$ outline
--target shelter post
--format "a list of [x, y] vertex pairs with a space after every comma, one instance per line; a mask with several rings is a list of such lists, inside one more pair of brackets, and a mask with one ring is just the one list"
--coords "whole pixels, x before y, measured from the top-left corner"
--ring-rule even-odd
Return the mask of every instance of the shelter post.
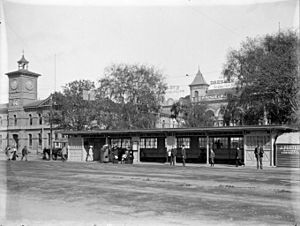
[[209, 165], [209, 137], [207, 134], [206, 139], [206, 164]]

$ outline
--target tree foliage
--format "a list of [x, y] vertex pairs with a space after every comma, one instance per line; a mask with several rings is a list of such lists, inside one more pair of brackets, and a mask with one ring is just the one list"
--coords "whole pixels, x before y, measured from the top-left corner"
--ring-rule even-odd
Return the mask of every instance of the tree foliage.
[[52, 98], [54, 108], [52, 121], [62, 129], [73, 130], [81, 130], [91, 126], [91, 124], [95, 119], [96, 111], [94, 107], [94, 103], [90, 101], [83, 99], [83, 90], [93, 90], [95, 87], [94, 82], [87, 80], [81, 80], [77, 81], [74, 81], [67, 84], [63, 87], [63, 93], [58, 92], [54, 93]]
[[273, 123], [279, 124], [286, 123], [293, 121], [294, 113], [298, 107], [296, 97], [299, 87], [298, 73], [299, 55], [299, 40], [295, 32], [290, 31], [269, 35], [264, 36], [266, 37], [253, 39], [248, 38], [241, 46], [240, 50], [231, 50], [228, 55], [224, 70], [224, 75], [228, 80], [237, 79], [238, 83], [237, 95], [238, 99], [230, 100], [230, 102], [228, 111], [235, 111], [237, 107], [241, 109], [242, 117], [246, 124], [256, 124], [266, 118]]
[[113, 64], [105, 69], [105, 77], [99, 80], [100, 87], [98, 91], [100, 96], [107, 100], [111, 100], [111, 108], [103, 111], [104, 112], [110, 111], [110, 116], [115, 121], [114, 125], [110, 125], [110, 127], [127, 128], [153, 128], [157, 119], [160, 108], [160, 103], [162, 103], [167, 86], [164, 82], [164, 78], [161, 72], [152, 66], [119, 64], [117, 65]]
[[196, 127], [213, 126], [214, 121], [215, 119], [209, 112], [206, 103], [191, 103], [189, 97], [184, 99], [184, 101], [180, 101], [176, 102], [172, 105], [170, 110], [171, 112], [171, 118], [175, 118], [178, 122], [183, 121], [180, 123], [182, 127]]

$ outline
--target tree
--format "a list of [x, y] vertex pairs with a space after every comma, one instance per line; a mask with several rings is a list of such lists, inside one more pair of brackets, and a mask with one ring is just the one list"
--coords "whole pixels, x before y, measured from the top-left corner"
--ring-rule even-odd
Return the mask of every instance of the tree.
[[113, 64], [105, 69], [105, 77], [99, 80], [100, 87], [98, 91], [99, 95], [110, 100], [114, 103], [113, 109], [109, 109], [110, 115], [115, 121], [115, 126], [122, 128], [153, 128], [157, 120], [160, 107], [160, 102], [161, 104], [167, 87], [164, 82], [164, 78], [161, 72], [152, 66], [139, 65], [135, 64], [134, 65], [120, 64]]
[[215, 119], [210, 115], [208, 110], [207, 108], [207, 104], [203, 103], [191, 103], [190, 99], [185, 98], [184, 101], [180, 101], [176, 102], [172, 105], [170, 110], [171, 112], [171, 118], [175, 118], [178, 122], [181, 118], [183, 122], [182, 125], [184, 127], [198, 127], [209, 126], [213, 126], [214, 121]]
[[58, 128], [70, 130], [81, 130], [86, 129], [91, 127], [91, 124], [96, 117], [96, 111], [92, 102], [93, 101], [85, 100], [83, 98], [83, 90], [93, 90], [95, 87], [94, 82], [87, 80], [80, 80], [71, 82], [65, 85], [62, 93], [58, 92], [53, 94], [53, 104], [54, 108], [53, 117], [54, 124], [58, 125]]
[[295, 33], [291, 31], [277, 33], [274, 35], [267, 35], [262, 38], [251, 39], [249, 38], [242, 44], [240, 50], [232, 50], [228, 53], [227, 62], [224, 67], [224, 75], [228, 80], [237, 79], [238, 83], [237, 93], [239, 98], [235, 106], [242, 109], [243, 115], [243, 120], [248, 124], [256, 124], [267, 119], [273, 123], [280, 124], [291, 122], [295, 111], [297, 107], [296, 95], [299, 88], [298, 82], [299, 44], [299, 39]]

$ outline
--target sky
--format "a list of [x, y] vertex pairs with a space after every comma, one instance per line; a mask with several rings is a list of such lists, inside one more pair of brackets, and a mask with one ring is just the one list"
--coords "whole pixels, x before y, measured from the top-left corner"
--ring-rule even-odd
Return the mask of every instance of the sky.
[[267, 34], [273, 34], [281, 30], [291, 29], [299, 31], [299, 2], [295, 0], [280, 1], [264, 0], [259, 1], [249, 0], [242, 1], [218, 0], [211, 1], [199, 0], [158, 0], [152, 1], [142, 0], [138, 1], [132, 0], [123, 1], [119, 0], [107, 1], [83, 0], [0, 0], [0, 31], [1, 57], [0, 61], [1, 103], [7, 102], [8, 79], [5, 73], [17, 70], [17, 61], [21, 58], [23, 50], [26, 59], [30, 62], [28, 70], [41, 74], [38, 80], [38, 98], [43, 99], [47, 97], [54, 91], [61, 91], [65, 84], [75, 80], [88, 79], [96, 82], [103, 77], [105, 67], [115, 63], [142, 64], [153, 65], [162, 71], [165, 76], [167, 84], [175, 89], [174, 97], [183, 96], [189, 94], [189, 86], [199, 68], [207, 82], [221, 78], [223, 66], [225, 62], [228, 51], [239, 48], [240, 44], [248, 38], [260, 37]]

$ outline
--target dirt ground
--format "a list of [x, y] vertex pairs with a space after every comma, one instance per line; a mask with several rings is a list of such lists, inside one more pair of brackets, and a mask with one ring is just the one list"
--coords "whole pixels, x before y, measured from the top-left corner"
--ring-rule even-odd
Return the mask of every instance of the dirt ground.
[[217, 165], [213, 168], [203, 165], [188, 165], [184, 168], [179, 164], [174, 167], [164, 164], [144, 164], [130, 165], [94, 163], [78, 163], [55, 161], [9, 161], [0, 161], [0, 225], [31, 225], [87, 225], [94, 226], [105, 225], [109, 226], [120, 225], [251, 225], [295, 225], [300, 223], [300, 173], [299, 169], [275, 168], [266, 168], [262, 170], [257, 170], [252, 167], [238, 167]]

